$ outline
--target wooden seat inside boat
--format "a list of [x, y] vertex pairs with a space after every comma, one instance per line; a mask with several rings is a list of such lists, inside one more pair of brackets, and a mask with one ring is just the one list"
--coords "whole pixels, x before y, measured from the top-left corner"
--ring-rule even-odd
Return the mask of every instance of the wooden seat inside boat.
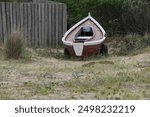
[[93, 32], [92, 27], [89, 26], [85, 26], [81, 28], [75, 36], [75, 42], [83, 42], [87, 40], [88, 40], [93, 37], [94, 33]]

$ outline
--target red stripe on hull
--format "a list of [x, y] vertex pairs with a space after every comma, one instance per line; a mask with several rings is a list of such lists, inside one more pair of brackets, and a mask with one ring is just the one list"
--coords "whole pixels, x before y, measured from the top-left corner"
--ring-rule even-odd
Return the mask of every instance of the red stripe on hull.
[[[97, 44], [99, 45], [92, 45], [84, 46], [83, 50], [82, 55], [81, 57], [85, 58], [86, 57], [96, 55], [100, 53], [101, 48], [101, 44]], [[72, 57], [76, 57], [75, 50], [74, 52], [73, 46], [65, 46], [65, 49], [66, 47], [69, 52], [69, 55]]]

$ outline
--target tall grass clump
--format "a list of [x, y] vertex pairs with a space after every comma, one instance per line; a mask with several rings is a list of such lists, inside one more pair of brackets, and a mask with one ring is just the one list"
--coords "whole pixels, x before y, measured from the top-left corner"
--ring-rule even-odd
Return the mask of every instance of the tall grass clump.
[[11, 60], [11, 58], [16, 59], [20, 58], [22, 54], [23, 53], [25, 48], [25, 44], [22, 35], [21, 37], [21, 33], [18, 29], [17, 31], [11, 33], [11, 34], [7, 39], [5, 43], [5, 50], [6, 58], [10, 58]]

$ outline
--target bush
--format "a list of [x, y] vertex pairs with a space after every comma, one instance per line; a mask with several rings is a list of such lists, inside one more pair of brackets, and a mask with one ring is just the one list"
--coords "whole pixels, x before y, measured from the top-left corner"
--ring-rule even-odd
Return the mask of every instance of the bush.
[[86, 16], [87, 16], [88, 12], [91, 12], [91, 14], [104, 28], [109, 36], [121, 35], [125, 35], [129, 33], [136, 33], [141, 35], [145, 35], [145, 33], [150, 33], [150, 1], [148, 0], [52, 0], [66, 3], [67, 4], [68, 18], [68, 28], [72, 27], [75, 23], [79, 21]]
[[134, 51], [135, 51], [148, 47], [150, 44], [150, 35], [145, 34], [147, 35], [143, 36], [142, 36], [135, 34], [129, 34], [131, 35], [127, 35], [124, 40], [124, 42], [120, 48], [119, 53], [119, 55], [126, 55]]
[[123, 2], [123, 6], [122, 7], [123, 11], [122, 18], [122, 25], [124, 29], [124, 32], [129, 33], [136, 33], [141, 35], [145, 35], [145, 33], [150, 33], [150, 5], [149, 7], [150, 3], [146, 0], [127, 0]]
[[6, 41], [5, 46], [5, 50], [6, 56], [7, 58], [11, 58], [18, 59], [20, 56], [21, 58], [22, 53], [24, 52], [25, 46], [23, 39], [21, 35], [21, 32], [19, 31], [15, 31], [17, 32], [14, 32], [10, 35]]

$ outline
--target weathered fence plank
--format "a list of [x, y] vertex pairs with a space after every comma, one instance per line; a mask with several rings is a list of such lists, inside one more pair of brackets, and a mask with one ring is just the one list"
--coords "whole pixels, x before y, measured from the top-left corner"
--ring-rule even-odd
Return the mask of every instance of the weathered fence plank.
[[6, 34], [7, 36], [6, 29], [6, 16], [5, 7], [5, 3], [2, 3], [2, 18], [3, 30], [3, 40], [6, 41]]
[[34, 22], [35, 28], [34, 32], [35, 36], [35, 47], [38, 47], [38, 39], [39, 41], [38, 36], [38, 5], [35, 4], [35, 10], [34, 8], [35, 12], [35, 21]]
[[48, 4], [48, 22], [49, 20], [48, 25], [48, 41], [47, 39], [48, 43], [48, 46], [52, 45], [51, 44], [52, 35], [51, 37], [52, 34], [51, 27], [52, 27], [51, 22], [52, 17], [51, 16], [51, 4]]
[[55, 20], [54, 13], [55, 15], [54, 10], [54, 4], [53, 3], [51, 9], [52, 11], [51, 13], [52, 15], [51, 19], [52, 17], [51, 22], [52, 26], [51, 31], [52, 35], [51, 38], [51, 42], [54, 47], [55, 45], [54, 41], [55, 35], [54, 37], [55, 33], [55, 25], [54, 24]]
[[46, 3], [44, 6], [45, 10], [44, 8], [45, 14], [45, 20], [44, 24], [45, 22], [44, 27], [45, 27], [44, 31], [45, 39], [44, 38], [45, 42], [44, 40], [45, 46], [46, 48], [48, 44], [47, 45], [47, 41], [48, 35], [47, 36], [48, 30], [48, 25], [47, 27], [48, 23], [48, 7]]
[[3, 37], [2, 32], [3, 34], [2, 29], [3, 31], [2, 26], [3, 28], [2, 21], [2, 14], [1, 10], [2, 12], [1, 5], [0, 3], [0, 43], [4, 42], [3, 41]]
[[53, 46], [54, 47], [58, 46], [62, 44], [61, 39], [63, 35], [66, 30], [66, 24], [67, 26], [66, 19], [66, 8], [65, 4], [46, 2], [47, 3], [42, 2], [42, 3], [37, 2], [31, 3], [33, 2], [18, 3], [12, 2], [14, 3], [6, 2], [8, 3], [0, 2], [0, 43], [4, 43], [6, 41], [7, 37], [10, 33], [15, 31], [19, 28], [28, 46], [41, 47], [49, 47]]
[[55, 29], [56, 33], [56, 47], [58, 47], [58, 43], [59, 31], [59, 26], [58, 21], [59, 23], [59, 16], [58, 18], [59, 11], [58, 13], [59, 6], [58, 5], [54, 6], [56, 7], [56, 13], [55, 11], [56, 19], [56, 31]]
[[6, 31], [7, 37], [10, 33], [10, 17], [9, 13], [10, 15], [9, 11], [10, 13], [9, 4], [10, 6], [9, 2], [5, 7], [6, 7], [5, 11], [6, 9], [6, 27], [7, 33]]
[[62, 22], [63, 26], [63, 35], [64, 35], [67, 29], [67, 25], [66, 27], [67, 21], [67, 14], [66, 16], [67, 12], [67, 8], [68, 7], [64, 6], [63, 11], [63, 24]]
[[21, 16], [20, 11], [20, 7], [19, 3], [16, 3], [16, 23], [17, 25], [16, 26], [19, 30], [21, 27], [21, 23], [20, 14]]
[[[23, 32], [25, 31], [24, 30], [24, 28], [23, 19], [24, 21], [23, 16], [23, 4], [20, 4], [20, 31]], [[22, 32], [22, 36], [23, 36], [23, 33]]]
[[61, 42], [61, 38], [63, 35], [63, 30], [62, 32], [63, 28], [62, 27], [64, 26], [60, 24], [63, 24], [63, 19], [62, 21], [63, 15], [62, 10], [63, 12], [63, 8], [60, 4], [58, 8], [60, 10], [58, 12], [62, 14], [58, 15], [58, 20], [59, 18], [58, 23], [58, 34], [59, 38], [58, 36], [59, 41], [58, 39], [58, 45], [62, 44], [59, 42]]
[[35, 8], [35, 4], [33, 4], [31, 8], [31, 45], [35, 45], [35, 36], [34, 38], [35, 30], [35, 10], [34, 12]]
[[39, 32], [38, 30], [39, 34], [39, 47], [41, 47], [42, 43], [42, 33], [41, 35], [42, 29], [41, 30], [42, 24], [42, 16], [41, 18], [42, 13], [41, 9], [41, 5], [40, 4], [38, 5], [39, 9]]
[[13, 30], [13, 7], [11, 3], [10, 6], [10, 25], [11, 29], [10, 27], [10, 32], [14, 31]]
[[26, 44], [28, 44], [29, 43], [28, 38], [28, 19], [27, 21], [28, 17], [27, 13], [28, 15], [27, 8], [28, 10], [27, 5], [28, 4], [23, 4], [23, 15], [24, 13], [23, 17], [24, 21], [23, 19], [24, 30], [23, 34], [24, 32], [24, 36]]
[[31, 4], [28, 3], [27, 12], [28, 10], [27, 15], [27, 25], [28, 23], [27, 28], [28, 42], [29, 42], [28, 45], [31, 46], [32, 44], [32, 21], [33, 23], [32, 16], [32, 10], [31, 12], [32, 7]]
[[16, 4], [14, 2], [12, 5], [12, 17], [13, 15], [12, 20], [13, 30], [16, 30], [17, 26], [16, 21], [16, 8], [15, 10], [16, 6], [15, 8]]
[[41, 4], [42, 14], [41, 13], [42, 19], [42, 32], [41, 30], [42, 38], [41, 36], [42, 40], [42, 45], [46, 46], [45, 45], [44, 40], [44, 18], [45, 20], [44, 15], [44, 4]]

